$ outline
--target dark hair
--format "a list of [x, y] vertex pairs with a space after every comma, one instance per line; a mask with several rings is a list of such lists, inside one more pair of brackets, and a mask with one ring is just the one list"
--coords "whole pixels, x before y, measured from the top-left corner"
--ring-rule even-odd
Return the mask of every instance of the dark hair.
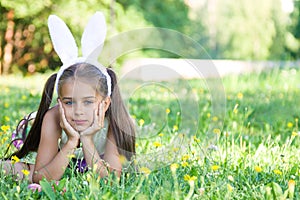
[[[117, 82], [116, 74], [109, 68], [106, 69], [111, 79], [111, 103], [105, 114], [109, 121], [109, 129], [111, 129], [117, 145], [119, 153], [125, 156], [129, 161], [135, 153], [135, 131], [133, 122], [125, 106], [121, 96]], [[52, 101], [53, 92], [56, 78], [56, 74], [53, 74], [46, 82], [37, 114], [33, 124], [27, 136], [21, 149], [10, 156], [16, 155], [18, 158], [22, 158], [31, 151], [37, 151], [40, 140], [42, 122], [45, 114], [48, 111]], [[60, 95], [60, 89], [63, 84], [71, 79], [79, 79], [82, 81], [95, 85], [95, 90], [98, 91], [101, 96], [106, 97], [108, 92], [108, 89], [106, 77], [97, 67], [87, 63], [77, 63], [64, 70], [58, 82], [58, 92]]]

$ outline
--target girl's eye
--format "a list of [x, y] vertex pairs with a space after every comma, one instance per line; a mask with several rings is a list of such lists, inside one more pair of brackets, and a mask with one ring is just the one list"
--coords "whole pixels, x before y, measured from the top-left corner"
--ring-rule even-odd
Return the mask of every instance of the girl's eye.
[[71, 101], [66, 101], [65, 104], [68, 105], [72, 105], [74, 103]]
[[85, 106], [86, 105], [89, 105], [95, 103], [92, 101], [84, 101]]

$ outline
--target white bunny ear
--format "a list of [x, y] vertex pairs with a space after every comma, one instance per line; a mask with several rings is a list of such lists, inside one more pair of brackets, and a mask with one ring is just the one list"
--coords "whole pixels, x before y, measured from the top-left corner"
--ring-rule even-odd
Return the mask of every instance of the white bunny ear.
[[102, 12], [96, 12], [89, 21], [83, 33], [81, 40], [81, 44], [83, 57], [90, 58], [97, 60], [97, 59], [99, 55], [102, 50], [106, 34], [107, 29], [106, 26], [105, 18]]
[[78, 56], [78, 48], [75, 41], [74, 37], [65, 23], [65, 22], [55, 15], [50, 15], [48, 19], [48, 26], [50, 34], [51, 39], [55, 50], [58, 55], [63, 63], [67, 63], [73, 59], [76, 59]]

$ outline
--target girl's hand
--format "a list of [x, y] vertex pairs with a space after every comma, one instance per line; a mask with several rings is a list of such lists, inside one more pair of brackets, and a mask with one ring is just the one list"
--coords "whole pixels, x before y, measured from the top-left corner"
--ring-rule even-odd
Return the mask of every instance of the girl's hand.
[[60, 120], [60, 125], [63, 130], [64, 130], [68, 137], [69, 142], [70, 141], [73, 141], [76, 145], [77, 146], [79, 142], [80, 136], [78, 132], [70, 125], [65, 116], [64, 110], [62, 106], [61, 100], [59, 98], [58, 101], [59, 106]]
[[104, 127], [104, 120], [105, 114], [104, 105], [104, 101], [100, 102], [97, 109], [95, 109], [94, 114], [94, 119], [92, 125], [88, 128], [80, 133], [80, 136], [83, 137], [89, 137], [93, 136], [93, 135]]

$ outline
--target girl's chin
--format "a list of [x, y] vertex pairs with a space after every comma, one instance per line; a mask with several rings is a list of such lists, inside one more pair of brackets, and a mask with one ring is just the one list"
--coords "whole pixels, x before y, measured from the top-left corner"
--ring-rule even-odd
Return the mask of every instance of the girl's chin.
[[73, 127], [76, 131], [81, 132], [87, 129], [89, 127], [85, 126], [81, 126], [75, 125], [77, 126], [73, 126]]

